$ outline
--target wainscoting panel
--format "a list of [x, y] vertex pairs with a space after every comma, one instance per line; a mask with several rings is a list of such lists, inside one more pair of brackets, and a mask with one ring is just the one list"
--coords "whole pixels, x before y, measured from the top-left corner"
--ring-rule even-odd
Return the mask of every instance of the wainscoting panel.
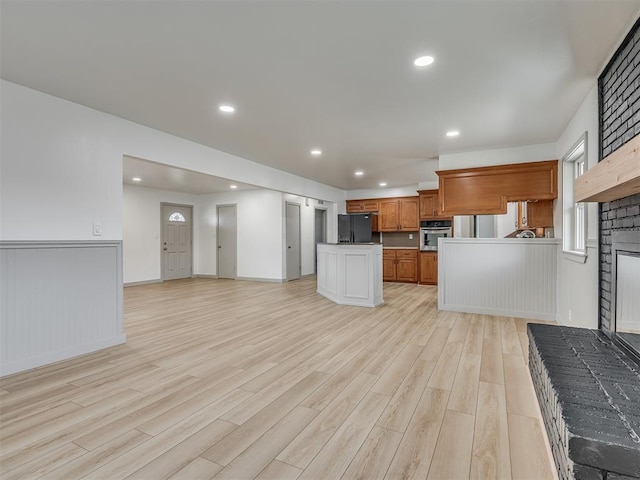
[[447, 239], [440, 241], [439, 260], [439, 309], [446, 310], [546, 320], [556, 320], [557, 298], [556, 280], [558, 239]]
[[118, 241], [98, 241], [94, 242], [0, 242], [0, 377], [87, 353], [125, 342], [122, 318], [122, 243]]

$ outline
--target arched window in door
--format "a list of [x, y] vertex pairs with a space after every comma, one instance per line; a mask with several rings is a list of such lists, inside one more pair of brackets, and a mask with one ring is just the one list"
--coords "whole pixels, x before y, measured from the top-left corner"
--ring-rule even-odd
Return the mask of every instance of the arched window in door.
[[169, 217], [169, 221], [174, 222], [186, 222], [186, 220], [183, 214], [179, 212], [173, 212]]

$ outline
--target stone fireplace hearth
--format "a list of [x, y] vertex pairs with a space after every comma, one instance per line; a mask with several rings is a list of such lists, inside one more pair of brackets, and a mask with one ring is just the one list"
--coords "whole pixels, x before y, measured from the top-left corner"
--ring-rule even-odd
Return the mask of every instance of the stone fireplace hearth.
[[576, 180], [576, 198], [580, 201], [599, 202], [599, 329], [595, 330], [532, 324], [528, 325], [530, 370], [560, 480], [578, 479], [621, 480], [640, 479], [640, 18], [629, 33], [599, 78], [600, 162]]

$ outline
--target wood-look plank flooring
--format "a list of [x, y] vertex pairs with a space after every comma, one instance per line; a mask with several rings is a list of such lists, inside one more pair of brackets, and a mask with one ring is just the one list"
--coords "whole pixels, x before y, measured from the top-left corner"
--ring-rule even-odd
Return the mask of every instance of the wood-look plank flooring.
[[437, 311], [437, 287], [384, 283], [385, 304], [374, 309], [336, 305], [315, 293], [314, 277], [283, 284], [204, 279], [192, 279], [126, 288], [124, 307], [127, 344], [0, 379], [0, 475], [4, 479], [322, 479], [556, 479], [527, 366], [526, 320]]

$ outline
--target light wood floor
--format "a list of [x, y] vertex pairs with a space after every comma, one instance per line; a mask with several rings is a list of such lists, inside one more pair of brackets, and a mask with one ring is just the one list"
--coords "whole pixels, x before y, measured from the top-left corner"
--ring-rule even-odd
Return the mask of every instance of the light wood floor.
[[197, 279], [125, 288], [126, 344], [90, 355], [5, 378], [0, 382], [1, 422], [0, 467], [3, 479], [200, 479], [405, 479], [555, 479], [526, 363], [525, 320], [437, 311], [436, 287], [385, 283], [385, 304], [375, 309], [338, 306], [316, 294], [314, 277], [286, 284]]

